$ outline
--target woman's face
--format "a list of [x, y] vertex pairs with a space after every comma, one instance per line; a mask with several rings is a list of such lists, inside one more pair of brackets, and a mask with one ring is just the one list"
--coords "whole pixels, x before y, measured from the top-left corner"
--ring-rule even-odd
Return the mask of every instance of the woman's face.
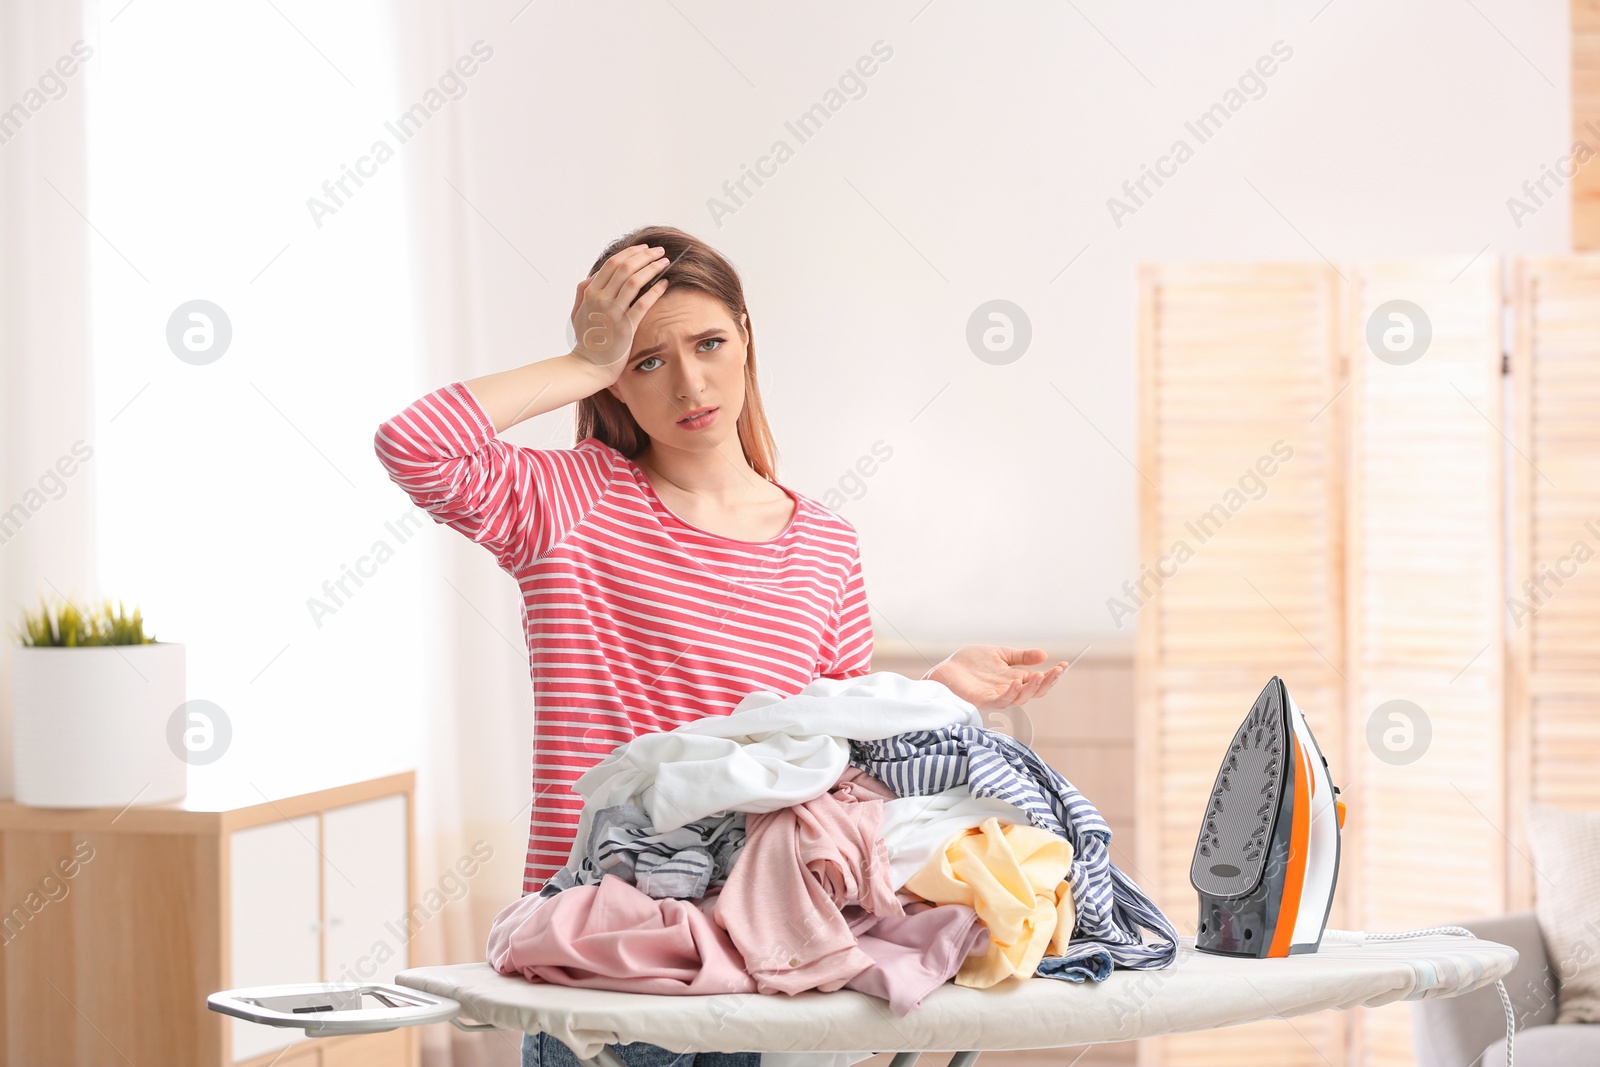
[[[698, 289], [673, 290], [670, 285], [667, 292], [655, 303], [637, 327], [626, 367], [617, 382], [607, 388], [626, 406], [650, 438], [666, 446], [690, 449], [712, 447], [737, 436], [736, 423], [744, 403], [745, 340], [723, 303]], [[689, 424], [682, 420], [711, 407], [714, 414]]]

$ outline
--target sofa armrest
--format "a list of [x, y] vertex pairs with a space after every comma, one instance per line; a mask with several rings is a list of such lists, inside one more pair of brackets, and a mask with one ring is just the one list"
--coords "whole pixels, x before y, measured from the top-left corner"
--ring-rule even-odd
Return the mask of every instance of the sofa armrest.
[[[1487, 1046], [1505, 1036], [1505, 1011], [1493, 984], [1458, 997], [1415, 1000], [1410, 1007], [1417, 1067], [1460, 1067], [1477, 1062]], [[1512, 1002], [1517, 1030], [1555, 1022], [1557, 981], [1551, 973], [1542, 934], [1533, 910], [1458, 923], [1480, 938], [1516, 948], [1519, 961], [1503, 980]]]

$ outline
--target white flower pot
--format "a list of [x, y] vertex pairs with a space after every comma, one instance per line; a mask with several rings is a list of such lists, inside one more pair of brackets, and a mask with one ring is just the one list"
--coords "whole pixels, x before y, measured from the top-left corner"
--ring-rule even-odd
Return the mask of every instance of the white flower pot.
[[183, 643], [157, 642], [139, 645], [75, 647], [18, 647], [13, 650], [13, 746], [15, 802], [51, 808], [121, 807], [182, 801], [187, 791], [187, 764], [168, 743], [168, 724], [175, 710], [185, 701], [186, 681]]

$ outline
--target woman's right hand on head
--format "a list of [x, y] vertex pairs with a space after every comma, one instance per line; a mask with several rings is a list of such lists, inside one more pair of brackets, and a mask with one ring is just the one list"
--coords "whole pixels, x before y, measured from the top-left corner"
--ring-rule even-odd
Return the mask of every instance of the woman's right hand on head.
[[[625, 368], [637, 325], [667, 288], [666, 281], [658, 277], [669, 261], [661, 248], [640, 244], [627, 247], [610, 256], [594, 275], [578, 282], [571, 320], [577, 340], [572, 354], [597, 368], [606, 385], [617, 382]], [[635, 302], [635, 297], [647, 284], [649, 288]]]

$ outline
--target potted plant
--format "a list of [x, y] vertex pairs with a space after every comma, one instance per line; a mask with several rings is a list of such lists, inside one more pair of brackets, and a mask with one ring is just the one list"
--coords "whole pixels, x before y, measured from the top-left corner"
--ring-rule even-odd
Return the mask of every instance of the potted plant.
[[14, 797], [19, 804], [60, 808], [107, 807], [167, 803], [184, 799], [188, 764], [168, 742], [169, 721], [185, 699], [185, 646], [148, 637], [138, 608], [128, 615], [121, 603], [85, 609], [70, 598], [52, 608], [42, 601], [37, 612], [25, 612], [13, 663]]

